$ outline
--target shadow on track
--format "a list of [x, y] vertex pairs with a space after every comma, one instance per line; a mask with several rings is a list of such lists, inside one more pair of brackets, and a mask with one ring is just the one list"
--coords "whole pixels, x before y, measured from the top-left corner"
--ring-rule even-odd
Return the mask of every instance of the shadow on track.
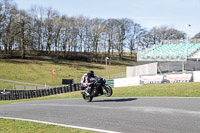
[[137, 100], [137, 98], [119, 98], [121, 99], [118, 98], [116, 99], [111, 99], [99, 100], [95, 100], [91, 102], [126, 102], [130, 101]]

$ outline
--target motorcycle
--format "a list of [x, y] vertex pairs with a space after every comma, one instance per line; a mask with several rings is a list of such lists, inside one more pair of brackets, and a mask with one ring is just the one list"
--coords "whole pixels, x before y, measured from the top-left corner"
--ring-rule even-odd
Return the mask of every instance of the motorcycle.
[[82, 96], [85, 101], [90, 102], [93, 100], [93, 97], [101, 96], [102, 95], [106, 95], [104, 96], [109, 97], [111, 96], [113, 92], [111, 87], [105, 84], [106, 82], [106, 80], [105, 79], [100, 77], [96, 77], [96, 78], [91, 79], [91, 91], [89, 96], [87, 96], [86, 91], [87, 91], [86, 88], [88, 87], [82, 88], [85, 90], [81, 92]]

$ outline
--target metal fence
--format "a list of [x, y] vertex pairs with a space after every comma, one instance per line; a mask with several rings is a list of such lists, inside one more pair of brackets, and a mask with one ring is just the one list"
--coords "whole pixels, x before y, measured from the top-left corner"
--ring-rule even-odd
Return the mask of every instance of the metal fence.
[[34, 90], [41, 89], [45, 89], [48, 87], [45, 88], [45, 86], [30, 86], [18, 85], [14, 85], [13, 88], [13, 90]]
[[31, 86], [23, 85], [19, 85], [13, 84], [13, 86], [9, 88], [3, 87], [5, 86], [0, 86], [0, 90], [6, 89], [19, 90], [32, 90], [43, 89], [47, 89], [52, 87], [48, 86], [44, 87], [46, 86]]

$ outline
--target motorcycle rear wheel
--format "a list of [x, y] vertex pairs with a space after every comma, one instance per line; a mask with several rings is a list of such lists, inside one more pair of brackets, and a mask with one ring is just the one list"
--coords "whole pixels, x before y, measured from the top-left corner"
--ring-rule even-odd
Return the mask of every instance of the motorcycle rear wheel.
[[91, 102], [93, 99], [93, 97], [89, 97], [84, 95], [86, 94], [82, 94], [83, 98], [86, 102]]

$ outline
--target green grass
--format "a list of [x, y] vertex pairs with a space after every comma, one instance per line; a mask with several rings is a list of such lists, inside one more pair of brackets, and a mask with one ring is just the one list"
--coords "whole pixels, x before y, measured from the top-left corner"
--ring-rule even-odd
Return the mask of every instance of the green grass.
[[183, 83], [165, 84], [158, 84], [148, 85], [129, 87], [124, 87], [114, 88], [114, 92], [113, 97], [200, 97], [200, 83], [198, 82], [196, 83], [193, 82], [189, 83]]
[[36, 88], [37, 87], [37, 89], [43, 89], [46, 87], [38, 86], [36, 86], [24, 84], [20, 84], [16, 83], [18, 84], [15, 83], [2, 81], [0, 79], [0, 90], [3, 90], [4, 88], [9, 89], [13, 89], [11, 88], [15, 87], [19, 90], [25, 90], [23, 89], [28, 90], [35, 90]]
[[[45, 84], [45, 82], [49, 85], [54, 86], [58, 86], [62, 84], [62, 79], [68, 79], [77, 78], [77, 82], [80, 82], [82, 75], [90, 70], [96, 71], [95, 72], [95, 74], [99, 76], [105, 76], [106, 74], [106, 65], [104, 64], [86, 63], [88, 62], [75, 61], [78, 65], [78, 70], [76, 70], [72, 67], [72, 63], [74, 63], [74, 61], [64, 60], [56, 60], [48, 58], [46, 59], [41, 60], [33, 59], [0, 59], [0, 78], [5, 79], [24, 82], [34, 83], [41, 84]], [[117, 65], [108, 65], [108, 75], [123, 72], [125, 72], [127, 63], [117, 61], [113, 61], [113, 62], [117, 62]], [[10, 89], [13, 87], [13, 83], [0, 81], [0, 84], [1, 88], [6, 87], [4, 88]], [[52, 70], [56, 70], [56, 74], [54, 76], [52, 81], [52, 74], [49, 72]]]
[[0, 80], [0, 90], [3, 90], [5, 88], [12, 88], [13, 87], [13, 83], [9, 82], [5, 82]]
[[75, 129], [64, 127], [57, 126], [53, 125], [42, 124], [33, 122], [30, 122], [17, 120], [1, 119], [0, 117], [0, 133], [92, 133], [94, 132], [83, 130]]

